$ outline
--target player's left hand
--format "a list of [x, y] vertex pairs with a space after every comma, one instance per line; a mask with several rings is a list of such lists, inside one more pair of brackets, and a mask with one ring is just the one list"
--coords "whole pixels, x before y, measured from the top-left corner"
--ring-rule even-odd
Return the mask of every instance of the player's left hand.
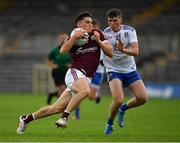
[[121, 51], [123, 51], [124, 47], [124, 46], [121, 40], [116, 40], [116, 42], [115, 43], [117, 48]]

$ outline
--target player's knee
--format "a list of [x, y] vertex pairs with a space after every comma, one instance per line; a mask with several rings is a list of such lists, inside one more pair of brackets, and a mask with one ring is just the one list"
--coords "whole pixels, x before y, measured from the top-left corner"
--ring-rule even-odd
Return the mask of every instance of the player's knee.
[[95, 94], [91, 92], [89, 96], [88, 97], [89, 100], [95, 100], [96, 98], [96, 94]]
[[115, 97], [114, 98], [114, 104], [118, 106], [122, 104], [124, 99], [124, 97], [117, 96]]
[[84, 98], [88, 96], [89, 98], [90, 96], [90, 89], [85, 89], [79, 92], [82, 98]]
[[144, 94], [139, 97], [138, 98], [139, 102], [142, 104], [146, 103], [148, 100], [148, 95], [146, 94]]
[[148, 100], [148, 96], [147, 93], [144, 97], [143, 101], [144, 101], [145, 104]]

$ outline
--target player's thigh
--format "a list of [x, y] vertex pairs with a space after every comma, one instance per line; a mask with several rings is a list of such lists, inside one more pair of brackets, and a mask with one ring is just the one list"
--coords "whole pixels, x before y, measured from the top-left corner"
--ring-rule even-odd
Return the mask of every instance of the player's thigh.
[[142, 98], [146, 100], [147, 100], [148, 95], [147, 97], [147, 91], [144, 84], [142, 80], [138, 80], [134, 82], [127, 87], [131, 90], [135, 97], [138, 97], [136, 98], [142, 99]]
[[85, 76], [84, 78], [80, 78], [75, 81], [72, 86], [72, 90], [76, 92], [86, 92], [90, 93], [90, 84], [87, 78]]
[[55, 107], [64, 108], [67, 106], [70, 101], [72, 97], [71, 93], [68, 91], [64, 90], [64, 91], [58, 99], [54, 104]]
[[122, 81], [116, 78], [112, 79], [109, 83], [109, 85], [111, 92], [112, 95], [115, 100], [123, 100], [124, 99], [124, 95], [123, 90]]

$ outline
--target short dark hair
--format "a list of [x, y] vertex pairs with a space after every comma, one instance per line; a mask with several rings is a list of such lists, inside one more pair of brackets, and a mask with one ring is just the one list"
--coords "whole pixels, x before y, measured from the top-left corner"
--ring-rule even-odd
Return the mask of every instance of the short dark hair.
[[122, 10], [117, 8], [113, 8], [109, 10], [108, 10], [106, 14], [106, 16], [111, 18], [119, 16], [122, 17]]
[[94, 18], [93, 17], [93, 16], [90, 12], [86, 11], [84, 11], [80, 13], [76, 16], [75, 23], [76, 26], [77, 22], [79, 22], [81, 20], [83, 20], [83, 18], [88, 17]]

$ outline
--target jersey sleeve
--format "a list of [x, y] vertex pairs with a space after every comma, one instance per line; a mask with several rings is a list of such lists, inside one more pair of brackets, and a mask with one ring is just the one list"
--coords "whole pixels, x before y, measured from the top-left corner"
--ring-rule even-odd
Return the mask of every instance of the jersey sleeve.
[[137, 42], [138, 42], [136, 31], [135, 28], [133, 31], [129, 31], [129, 33], [130, 43]]

